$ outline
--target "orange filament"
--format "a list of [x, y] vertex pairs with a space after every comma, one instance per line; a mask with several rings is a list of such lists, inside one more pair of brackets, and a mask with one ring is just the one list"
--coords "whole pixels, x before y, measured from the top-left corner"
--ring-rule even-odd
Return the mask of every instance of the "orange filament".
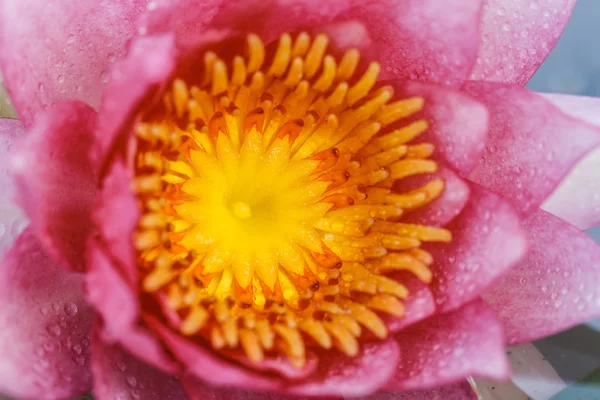
[[422, 242], [451, 241], [451, 234], [446, 229], [402, 223], [403, 215], [432, 201], [442, 193], [445, 183], [437, 178], [412, 191], [399, 193], [392, 190], [395, 181], [414, 175], [436, 172], [437, 164], [429, 158], [435, 149], [428, 143], [415, 144], [411, 141], [428, 128], [425, 120], [402, 124], [402, 119], [418, 113], [424, 106], [422, 97], [394, 100], [392, 87], [375, 88], [381, 65], [373, 61], [361, 76], [355, 76], [359, 61], [359, 51], [349, 49], [339, 61], [327, 53], [328, 36], [302, 33], [294, 37], [282, 34], [270, 60], [259, 36], [247, 36], [248, 57], [236, 56], [228, 63], [209, 51], [198, 71], [200, 86], [189, 86], [183, 79], [175, 79], [160, 108], [136, 125], [137, 143], [135, 188], [144, 213], [134, 239], [144, 291], [156, 294], [182, 319], [178, 329], [183, 335], [202, 337], [217, 350], [241, 350], [251, 362], [261, 362], [269, 354], [284, 353], [297, 368], [305, 364], [306, 346], [334, 348], [352, 357], [360, 351], [359, 339], [368, 331], [380, 339], [389, 334], [380, 314], [404, 316], [403, 300], [410, 294], [404, 285], [386, 275], [395, 271], [407, 270], [427, 284], [431, 281], [432, 256], [420, 248]]

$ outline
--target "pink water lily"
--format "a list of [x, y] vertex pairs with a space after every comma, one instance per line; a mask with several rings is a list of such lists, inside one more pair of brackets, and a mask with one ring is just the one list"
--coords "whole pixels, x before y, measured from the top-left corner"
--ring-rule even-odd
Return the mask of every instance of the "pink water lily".
[[[0, 6], [0, 67], [20, 120], [0, 119], [1, 152], [0, 241], [15, 239], [0, 261], [0, 392], [23, 398], [64, 398], [92, 390], [97, 399], [273, 399], [277, 398], [468, 399], [474, 395], [465, 381], [470, 375], [502, 380], [510, 377], [504, 347], [550, 335], [600, 314], [600, 248], [582, 231], [600, 223], [598, 196], [599, 101], [587, 98], [536, 94], [522, 88], [557, 41], [575, 1], [476, 0], [318, 1], [283, 0], [222, 2], [215, 0], [56, 1], [41, 7], [34, 0], [10, 0]], [[28, 217], [28, 227], [11, 202], [12, 196]]]

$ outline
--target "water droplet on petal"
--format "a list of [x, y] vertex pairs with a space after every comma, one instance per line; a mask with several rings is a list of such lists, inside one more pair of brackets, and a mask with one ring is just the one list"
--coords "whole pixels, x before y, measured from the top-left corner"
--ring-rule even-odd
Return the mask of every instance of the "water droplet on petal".
[[53, 324], [48, 325], [46, 329], [51, 336], [56, 337], [60, 336], [61, 332], [61, 330], [60, 326], [56, 323], [51, 323]]
[[128, 376], [126, 379], [127, 382], [130, 387], [135, 388], [137, 385], [137, 379], [133, 376]]
[[76, 304], [72, 302], [67, 302], [64, 306], [64, 311], [66, 315], [71, 317], [74, 316], [78, 313], [78, 308]]

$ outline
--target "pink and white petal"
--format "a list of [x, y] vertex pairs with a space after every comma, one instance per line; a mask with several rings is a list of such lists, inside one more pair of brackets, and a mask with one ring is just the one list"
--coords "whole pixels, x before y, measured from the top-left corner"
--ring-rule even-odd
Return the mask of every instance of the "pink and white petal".
[[600, 143], [600, 127], [596, 127], [562, 112], [557, 107], [537, 94], [515, 86], [486, 82], [470, 82], [465, 85], [466, 91], [488, 106], [491, 116], [490, 133], [485, 153], [478, 167], [469, 175], [470, 179], [503, 196], [509, 201], [524, 215], [534, 211], [550, 194], [574, 165], [587, 153]]
[[361, 400], [478, 400], [478, 396], [468, 382], [466, 381], [455, 384], [422, 391], [381, 392], [375, 394], [364, 398]]
[[400, 358], [399, 344], [391, 337], [383, 341], [361, 343], [361, 352], [356, 357], [350, 358], [337, 351], [327, 354], [322, 354], [317, 372], [310, 378], [302, 382], [290, 382], [283, 391], [298, 396], [329, 396], [360, 397], [369, 395], [381, 389], [393, 376]]
[[80, 100], [94, 107], [99, 105], [102, 91], [112, 62], [123, 54], [125, 44], [133, 34], [133, 22], [145, 7], [146, 0], [83, 0], [75, 2], [64, 0], [55, 1], [42, 7], [37, 0], [8, 0], [2, 2], [0, 8], [0, 66], [3, 72], [5, 83], [17, 110], [26, 125], [31, 123], [35, 114], [60, 100]]
[[432, 255], [435, 262], [432, 266], [434, 278], [430, 288], [435, 297], [439, 310], [446, 311], [452, 310], [478, 297], [494, 280], [508, 271], [522, 259], [527, 249], [527, 237], [518, 215], [508, 203], [495, 194], [473, 183], [471, 187], [471, 196], [467, 205], [461, 214], [446, 227], [454, 235], [451, 242], [424, 246]]
[[[600, 224], [600, 179], [598, 179], [598, 171], [600, 171], [600, 147], [596, 149], [582, 159], [565, 178], [558, 187], [542, 205], [543, 209], [584, 230], [588, 229]], [[600, 127], [600, 99], [591, 97], [551, 94], [540, 94], [564, 112], [589, 123]]]
[[529, 233], [531, 247], [525, 260], [494, 284], [484, 295], [484, 300], [494, 308], [505, 327], [508, 344], [516, 344], [535, 340], [563, 330], [592, 318], [600, 316], [600, 248], [589, 236], [556, 217], [541, 209], [529, 216], [524, 224]]
[[423, 111], [416, 116], [426, 120], [430, 128], [423, 134], [417, 137], [413, 142], [425, 142], [432, 143], [435, 147], [434, 158], [456, 171], [462, 176], [466, 176], [476, 166], [484, 151], [490, 117], [485, 105], [469, 96], [455, 90], [433, 85], [414, 82], [392, 81], [384, 83], [389, 83], [394, 87], [396, 95], [400, 98], [406, 98], [416, 96], [425, 100]]
[[[459, 86], [468, 76], [476, 57], [478, 42], [481, 0], [452, 0], [441, 2], [434, 0], [381, 0], [367, 3], [342, 0], [323, 2], [309, 2], [301, 0], [285, 0], [233, 2], [184, 0], [176, 2], [159, 0], [153, 4], [153, 10], [142, 20], [141, 29], [149, 33], [175, 31], [181, 46], [186, 47], [198, 40], [207, 29], [211, 29], [239, 33], [255, 32], [268, 44], [284, 32], [295, 32], [300, 30], [327, 31], [335, 48], [347, 44], [358, 46], [367, 58], [380, 61], [382, 66], [382, 78], [387, 79], [395, 78], [427, 81], [448, 85]], [[330, 29], [325, 25], [335, 25], [351, 21], [359, 23], [346, 24], [342, 29]]]
[[403, 215], [403, 221], [430, 226], [444, 226], [450, 222], [459, 215], [468, 202], [470, 195], [470, 188], [467, 182], [459, 177], [458, 175], [448, 168], [441, 166], [436, 173], [431, 174], [419, 175], [397, 182], [398, 186], [405, 190], [405, 182], [410, 179], [411, 189], [416, 189], [435, 179], [442, 179], [444, 182], [444, 189], [440, 196], [427, 205]]
[[93, 311], [83, 298], [83, 275], [64, 270], [46, 253], [31, 228], [27, 228], [0, 262], [0, 327], [0, 392], [18, 397], [39, 399], [66, 398], [89, 391], [91, 387], [91, 374], [89, 370], [89, 331], [93, 317]]
[[91, 366], [94, 378], [93, 394], [99, 400], [111, 400], [115, 399], [130, 400], [187, 400], [188, 398], [180, 382], [175, 376], [166, 374], [136, 358], [118, 345], [103, 342], [99, 334], [95, 330], [92, 334], [91, 349], [92, 353]]
[[[233, 389], [217, 388], [206, 385], [193, 376], [185, 376], [181, 379], [185, 389], [189, 396], [190, 400], [299, 400], [298, 396], [284, 395], [280, 393], [266, 392], [252, 392], [240, 389], [240, 390]], [[341, 397], [330, 397], [332, 396], [322, 397], [310, 397], [310, 400], [345, 400]]]
[[476, 64], [469, 79], [502, 82], [524, 86], [535, 72], [553, 48], [562, 32], [576, 3], [576, 0], [546, 0], [542, 1], [518, 0], [487, 0], [482, 17], [481, 43]]
[[140, 325], [141, 319], [141, 312], [138, 300], [132, 288], [116, 266], [116, 262], [110, 259], [104, 243], [93, 237], [89, 242], [87, 257], [89, 265], [86, 280], [87, 296], [101, 317], [102, 324], [97, 326], [97, 333], [104, 342], [111, 343], [117, 342], [131, 353], [148, 363], [163, 371], [171, 373], [178, 369], [177, 365], [170, 356], [166, 353], [157, 337]]
[[385, 390], [397, 390], [426, 389], [467, 379], [471, 375], [498, 380], [508, 379], [509, 367], [504, 348], [504, 337], [501, 323], [496, 317], [492, 309], [479, 299], [451, 313], [437, 315], [396, 334], [395, 338], [400, 346], [401, 357], [394, 375], [385, 386]]
[[31, 221], [32, 227], [49, 254], [56, 258], [65, 267], [77, 271], [85, 270], [84, 259], [86, 239], [92, 228], [90, 215], [96, 194], [95, 172], [89, 161], [88, 153], [93, 143], [93, 132], [96, 120], [96, 113], [86, 104], [79, 102], [60, 102], [39, 115], [27, 133], [11, 153], [11, 169], [14, 175], [17, 192], [17, 202], [24, 209]]
[[8, 250], [10, 246], [23, 230], [27, 224], [25, 216], [20, 208], [15, 205], [13, 201], [15, 190], [12, 176], [9, 173], [9, 167], [8, 163], [9, 155], [14, 143], [24, 130], [21, 121], [14, 119], [0, 118], [0, 257]]
[[556, 190], [547, 198], [541, 206], [541, 208], [557, 216], [582, 230], [586, 230], [594, 227], [600, 224], [600, 148], [597, 148], [582, 159], [571, 171], [560, 184]]
[[564, 113], [591, 124], [600, 127], [600, 98], [594, 97], [563, 94], [549, 93], [537, 93], [542, 97], [549, 101], [557, 107]]
[[[96, 165], [102, 177], [107, 172], [108, 158], [112, 152], [123, 151], [123, 147], [128, 143], [127, 137], [131, 132], [139, 110], [142, 104], [150, 104], [155, 101], [160, 88], [172, 74], [175, 63], [175, 50], [172, 34], [159, 35], [137, 36], [128, 47], [127, 54], [121, 59], [114, 63], [102, 98], [94, 147], [91, 154], [92, 162]], [[113, 147], [121, 145], [117, 150]]]

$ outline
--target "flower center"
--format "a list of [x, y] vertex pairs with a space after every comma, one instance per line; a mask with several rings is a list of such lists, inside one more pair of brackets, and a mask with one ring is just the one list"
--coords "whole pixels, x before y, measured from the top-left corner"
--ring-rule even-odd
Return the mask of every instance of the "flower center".
[[183, 334], [207, 340], [215, 349], [233, 353], [240, 348], [251, 362], [261, 362], [267, 355], [284, 353], [297, 368], [305, 363], [306, 346], [337, 349], [351, 357], [359, 352], [359, 339], [368, 332], [381, 339], [388, 334], [383, 315], [404, 316], [403, 300], [410, 294], [402, 283], [388, 276], [395, 271], [410, 271], [425, 283], [430, 283], [432, 257], [419, 246], [426, 241], [450, 241], [450, 232], [439, 228], [403, 223], [401, 216], [437, 198], [445, 187], [442, 180], [431, 180], [421, 187], [401, 194], [393, 189], [396, 182], [412, 175], [436, 172], [436, 163], [429, 159], [434, 147], [427, 143], [412, 144], [412, 140], [427, 129], [426, 120], [401, 121], [423, 109], [423, 100], [417, 97], [393, 101], [394, 90], [388, 86], [374, 88], [380, 68], [377, 62], [370, 63], [362, 76], [355, 75], [359, 62], [359, 51], [349, 49], [339, 61], [327, 53], [328, 36], [302, 33], [294, 37], [284, 33], [271, 50], [255, 34], [247, 37], [247, 57], [237, 56], [227, 62], [212, 52], [206, 52], [196, 85], [176, 78], [163, 98], [163, 104], [137, 124], [136, 189], [143, 213], [135, 238], [143, 289], [157, 296], [170, 323]]

